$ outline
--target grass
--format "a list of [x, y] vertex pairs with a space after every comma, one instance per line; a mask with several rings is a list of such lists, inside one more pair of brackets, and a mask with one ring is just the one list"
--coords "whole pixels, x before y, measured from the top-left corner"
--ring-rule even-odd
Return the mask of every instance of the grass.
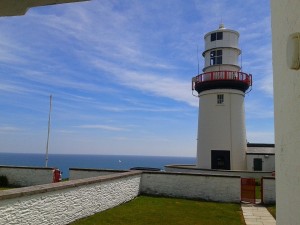
[[12, 188], [6, 187], [0, 187], [0, 191], [3, 190], [11, 189]]
[[261, 186], [256, 186], [255, 189], [256, 195], [256, 199], [261, 199]]
[[1, 187], [0, 185], [0, 192], [1, 190], [5, 190], [17, 188], [19, 187], [15, 186], [17, 187], [12, 186], [8, 186], [4, 187], [3, 186]]
[[266, 206], [266, 207], [268, 210], [276, 220], [276, 205], [268, 205], [270, 206]]
[[155, 197], [141, 196], [133, 200], [120, 206], [114, 208], [74, 222], [72, 225], [119, 225], [168, 225], [170, 224], [177, 225], [245, 225], [241, 209], [239, 204], [219, 203], [190, 200], [170, 198], [161, 198]]

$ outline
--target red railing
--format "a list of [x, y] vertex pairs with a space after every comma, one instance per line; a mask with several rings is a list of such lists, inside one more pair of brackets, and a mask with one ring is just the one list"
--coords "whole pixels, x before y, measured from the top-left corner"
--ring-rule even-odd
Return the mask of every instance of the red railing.
[[250, 86], [252, 85], [252, 75], [241, 72], [235, 71], [215, 71], [211, 72], [207, 72], [202, 74], [200, 74], [192, 79], [192, 90], [195, 90], [195, 87], [197, 83], [202, 83], [204, 82], [224, 80], [235, 81], [239, 81], [245, 83]]

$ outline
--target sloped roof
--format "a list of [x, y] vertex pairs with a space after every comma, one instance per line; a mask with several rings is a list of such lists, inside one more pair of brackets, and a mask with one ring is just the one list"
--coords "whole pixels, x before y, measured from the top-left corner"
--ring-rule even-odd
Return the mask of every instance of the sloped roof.
[[270, 155], [274, 155], [275, 153], [275, 145], [273, 144], [254, 143], [248, 143], [247, 146], [247, 150], [246, 154], [251, 155], [251, 154], [255, 154], [260, 155], [258, 154]]

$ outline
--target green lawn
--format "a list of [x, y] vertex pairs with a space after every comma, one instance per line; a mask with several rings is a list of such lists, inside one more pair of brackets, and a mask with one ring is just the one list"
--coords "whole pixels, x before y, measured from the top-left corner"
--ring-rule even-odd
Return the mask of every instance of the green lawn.
[[169, 198], [164, 198], [141, 196], [127, 203], [117, 207], [74, 222], [72, 225], [126, 225], [191, 225], [245, 225], [241, 209], [239, 204], [218, 203]]
[[268, 210], [276, 220], [276, 205], [270, 205], [266, 207]]
[[257, 186], [255, 187], [256, 189], [256, 199], [261, 199], [261, 186]]
[[11, 189], [12, 188], [6, 187], [0, 187], [0, 191], [3, 190]]

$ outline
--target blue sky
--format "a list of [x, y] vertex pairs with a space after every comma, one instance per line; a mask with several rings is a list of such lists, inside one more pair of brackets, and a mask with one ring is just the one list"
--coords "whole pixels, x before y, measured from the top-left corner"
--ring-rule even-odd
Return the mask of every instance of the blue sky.
[[[32, 8], [23, 17], [0, 17], [0, 109], [0, 152], [44, 153], [46, 148], [49, 101], [49, 95], [53, 95], [53, 103], [49, 153], [78, 154], [164, 155], [179, 156], [196, 156], [196, 144], [198, 113], [198, 99], [191, 94], [191, 78], [197, 75], [197, 45], [201, 53], [204, 47], [203, 37], [207, 32], [217, 29], [220, 23], [224, 23], [226, 28], [237, 30], [240, 34], [240, 47], [242, 51], [242, 70], [253, 75], [253, 89], [245, 98], [247, 137], [248, 142], [274, 143], [273, 110], [273, 94], [271, 50], [271, 33], [269, 1], [251, 0], [244, 1], [238, 0], [154, 0], [150, 1], [134, 0], [94, 0], [89, 2]], [[200, 68], [203, 68], [203, 59], [200, 53]]]

